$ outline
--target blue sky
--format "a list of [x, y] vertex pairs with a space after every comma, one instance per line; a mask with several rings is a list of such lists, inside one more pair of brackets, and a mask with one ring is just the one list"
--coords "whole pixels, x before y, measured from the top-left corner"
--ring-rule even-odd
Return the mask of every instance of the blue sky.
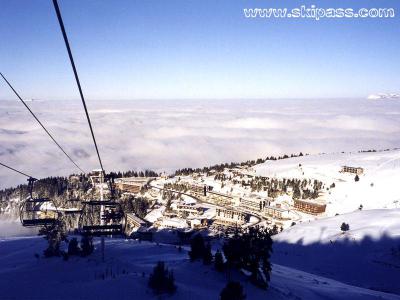
[[[85, 93], [88, 99], [251, 98], [295, 98], [366, 97], [369, 93], [386, 92], [398, 92], [400, 84], [400, 59], [398, 53], [400, 48], [400, 3], [395, 1], [307, 1], [261, 0], [257, 1], [221, 0], [189, 0], [95, 1], [59, 0], [60, 6]], [[0, 0], [0, 69], [26, 98], [55, 99], [78, 99], [78, 94], [51, 0]], [[394, 7], [399, 15], [394, 19], [303, 20], [283, 19], [246, 19], [243, 15], [243, 7], [285, 7], [292, 8], [302, 5], [315, 4], [325, 7]], [[15, 99], [3, 82], [0, 86], [0, 99]]]

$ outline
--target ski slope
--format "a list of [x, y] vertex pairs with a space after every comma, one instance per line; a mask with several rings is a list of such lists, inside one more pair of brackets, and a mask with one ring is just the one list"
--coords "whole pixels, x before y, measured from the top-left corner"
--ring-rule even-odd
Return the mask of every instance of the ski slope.
[[[333, 217], [302, 223], [285, 230], [274, 237], [274, 252], [272, 258], [273, 262], [322, 276], [328, 277], [345, 283], [383, 291], [388, 291], [393, 293], [400, 294], [400, 286], [397, 281], [400, 276], [400, 209], [381, 209], [377, 210], [358, 211]], [[344, 233], [339, 229], [343, 222], [349, 224], [350, 230]], [[396, 252], [392, 253], [395, 248]]]
[[[254, 167], [257, 175], [262, 176], [285, 178], [307, 178], [316, 179], [322, 181], [329, 188], [332, 183], [335, 183], [335, 187], [325, 191], [321, 197], [328, 203], [325, 216], [334, 216], [337, 212], [338, 214], [354, 211], [361, 205], [364, 209], [395, 208], [400, 207], [400, 189], [396, 188], [400, 177], [400, 150], [393, 150], [389, 151], [356, 153], [341, 153], [312, 155], [267, 162]], [[364, 174], [360, 176], [360, 180], [356, 183], [354, 179], [354, 174], [343, 173], [339, 172], [344, 165], [364, 168]]]
[[[57, 258], [48, 259], [35, 257], [34, 253], [40, 253], [45, 246], [45, 241], [38, 237], [0, 239], [0, 283], [1, 299], [182, 299], [217, 299], [221, 290], [226, 283], [226, 275], [213, 270], [212, 266], [205, 266], [199, 262], [190, 263], [186, 249], [180, 253], [174, 245], [161, 245], [145, 242], [140, 243], [133, 240], [114, 239], [106, 241], [106, 261], [101, 263], [98, 243], [94, 254], [88, 258], [72, 257], [67, 261]], [[273, 267], [271, 287], [266, 291], [255, 287], [247, 281], [242, 274], [236, 273], [232, 274], [233, 279], [241, 279], [248, 299], [366, 299], [400, 299], [398, 296], [344, 284], [337, 281], [279, 265], [275, 263]], [[158, 260], [164, 260], [168, 267], [173, 270], [178, 288], [176, 294], [171, 297], [157, 297], [147, 287], [148, 275]]]

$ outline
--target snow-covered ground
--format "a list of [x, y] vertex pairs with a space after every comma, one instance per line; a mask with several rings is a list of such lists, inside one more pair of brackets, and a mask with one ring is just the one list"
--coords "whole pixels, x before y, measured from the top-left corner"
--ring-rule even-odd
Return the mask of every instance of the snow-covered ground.
[[35, 228], [30, 228], [22, 227], [19, 219], [12, 218], [0, 215], [0, 239], [10, 237], [33, 235], [37, 234], [38, 230]]
[[[88, 258], [72, 257], [67, 261], [57, 258], [48, 259], [35, 257], [34, 253], [40, 253], [45, 246], [45, 241], [39, 237], [11, 238], [0, 240], [0, 283], [1, 299], [133, 299], [161, 299], [155, 296], [147, 287], [148, 276], [157, 261], [163, 260], [169, 268], [173, 270], [178, 288], [176, 294], [171, 297], [163, 297], [163, 299], [217, 299], [221, 290], [226, 283], [226, 275], [215, 271], [211, 266], [204, 266], [201, 262], [190, 263], [186, 250], [179, 252], [175, 246], [167, 245], [158, 245], [151, 243], [117, 239], [106, 241], [106, 261], [101, 263], [98, 243], [94, 254]], [[337, 281], [279, 265], [274, 264], [273, 268], [271, 285], [268, 291], [257, 288], [251, 284], [241, 274], [232, 274], [234, 279], [241, 279], [248, 299], [392, 299], [400, 299], [397, 295], [374, 291], [344, 284]]]
[[[300, 243], [303, 245], [309, 245], [315, 243], [327, 244], [331, 242], [340, 242], [348, 240], [352, 242], [359, 242], [366, 238], [370, 238], [374, 240], [378, 240], [384, 236], [392, 238], [400, 238], [400, 209], [381, 209], [377, 210], [366, 210], [345, 214], [310, 222], [304, 222], [290, 228], [275, 236], [275, 241], [293, 243], [291, 244]], [[350, 230], [343, 235], [340, 227], [343, 222], [350, 224]]]
[[[273, 262], [315, 274], [335, 279], [350, 284], [383, 291], [389, 291], [400, 295], [400, 286], [397, 281], [400, 276], [400, 209], [380, 209], [376, 210], [359, 211], [314, 221], [298, 224], [280, 233], [274, 237], [274, 252], [272, 258]], [[349, 224], [350, 230], [344, 233], [339, 229], [343, 222]]]
[[[355, 153], [343, 153], [312, 155], [293, 158], [275, 161], [269, 161], [254, 167], [257, 175], [262, 176], [289, 178], [296, 178], [317, 179], [325, 183], [328, 188], [333, 182], [336, 186], [325, 192], [322, 198], [326, 200], [327, 204], [326, 216], [332, 216], [338, 213], [342, 213], [354, 211], [362, 204], [364, 209], [393, 208], [400, 207], [400, 191], [397, 187], [400, 174], [400, 150], [390, 150], [392, 151]], [[356, 183], [354, 179], [355, 174], [339, 173], [343, 165], [364, 168], [364, 174], [360, 176], [360, 180]]]

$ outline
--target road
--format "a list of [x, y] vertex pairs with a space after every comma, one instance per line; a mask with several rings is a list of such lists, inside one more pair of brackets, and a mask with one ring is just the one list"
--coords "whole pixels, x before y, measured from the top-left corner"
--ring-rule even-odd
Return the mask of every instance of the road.
[[[151, 184], [149, 184], [150, 188], [158, 189], [159, 190], [163, 190], [175, 193], [178, 193], [192, 198], [198, 202], [200, 203], [204, 203], [212, 206], [218, 208], [224, 209], [224, 207], [219, 206], [205, 200], [199, 197], [193, 195], [189, 193], [175, 190], [162, 188]], [[244, 213], [245, 213], [257, 219], [258, 219], [258, 221], [247, 226], [243, 226], [246, 227], [244, 228], [251, 227], [258, 225], [261, 221], [266, 221], [265, 217], [259, 215], [249, 211], [243, 209], [239, 209], [234, 207], [230, 207], [228, 208], [237, 212]]]

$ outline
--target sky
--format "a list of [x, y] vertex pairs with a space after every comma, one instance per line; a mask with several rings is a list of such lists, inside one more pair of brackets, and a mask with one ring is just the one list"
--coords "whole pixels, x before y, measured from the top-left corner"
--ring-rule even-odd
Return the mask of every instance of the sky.
[[[399, 92], [400, 5], [399, 1], [346, 1], [226, 0], [110, 1], [97, 1], [59, 0], [60, 7], [86, 97], [90, 100], [166, 99], [333, 98], [365, 97], [370, 94], [382, 92]], [[51, 0], [0, 0], [0, 69], [15, 86], [24, 98], [51, 100], [78, 99], [78, 93]], [[322, 7], [393, 7], [398, 10], [399, 16], [393, 19], [348, 19], [315, 21], [302, 19], [245, 19], [242, 8], [262, 7], [283, 7], [292, 8], [303, 5], [316, 4]], [[0, 99], [16, 99], [2, 82], [0, 88]]]

